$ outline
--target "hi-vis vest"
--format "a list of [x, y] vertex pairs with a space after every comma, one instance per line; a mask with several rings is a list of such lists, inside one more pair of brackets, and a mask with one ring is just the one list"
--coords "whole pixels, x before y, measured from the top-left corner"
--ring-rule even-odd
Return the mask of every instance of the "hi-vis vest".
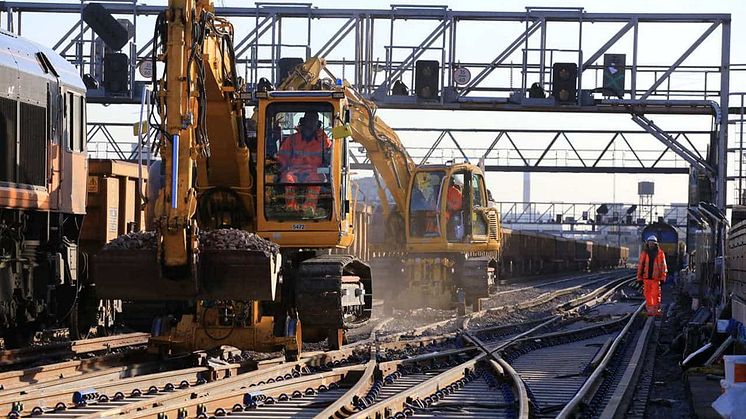
[[[653, 265], [652, 280], [665, 281], [667, 273], [667, 267], [664, 253], [662, 249], [659, 249], [655, 258]], [[647, 251], [643, 250], [640, 256], [637, 273], [637, 279], [639, 280], [648, 279], [649, 255]]]
[[318, 168], [329, 164], [329, 155], [332, 144], [331, 141], [323, 130], [318, 129], [315, 134], [313, 139], [309, 141], [303, 140], [299, 131], [295, 133], [284, 140], [278, 153], [278, 160], [283, 167], [292, 171], [295, 170], [300, 171], [309, 170], [315, 172]]

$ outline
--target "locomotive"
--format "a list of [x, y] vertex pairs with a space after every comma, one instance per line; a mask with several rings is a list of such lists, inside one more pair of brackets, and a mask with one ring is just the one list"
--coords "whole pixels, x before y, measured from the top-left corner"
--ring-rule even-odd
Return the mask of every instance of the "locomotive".
[[33, 331], [58, 327], [69, 329], [72, 335], [80, 335], [81, 316], [97, 316], [97, 302], [88, 310], [84, 309], [90, 292], [87, 282], [87, 259], [78, 246], [85, 213], [87, 169], [86, 140], [86, 88], [76, 68], [50, 49], [3, 31], [0, 38], [4, 54], [0, 54], [0, 154], [0, 328], [4, 342], [10, 346], [25, 345]]

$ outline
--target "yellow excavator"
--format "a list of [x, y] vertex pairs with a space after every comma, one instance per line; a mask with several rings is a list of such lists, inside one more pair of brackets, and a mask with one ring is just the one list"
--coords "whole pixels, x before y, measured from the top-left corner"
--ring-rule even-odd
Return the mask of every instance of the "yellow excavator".
[[[326, 338], [333, 350], [343, 344], [345, 328], [370, 318], [372, 302], [370, 266], [347, 254], [331, 254], [331, 249], [345, 249], [353, 243], [353, 210], [348, 165], [349, 105], [343, 91], [329, 90], [312, 92], [268, 91], [248, 96], [236, 72], [232, 23], [215, 15], [211, 0], [171, 0], [156, 22], [153, 59], [163, 76], [153, 76], [153, 89], [160, 118], [157, 124], [164, 182], [154, 206], [156, 232], [151, 236], [127, 236], [95, 257], [92, 269], [100, 297], [136, 301], [184, 301], [194, 305], [162, 328], [162, 335], [153, 339], [170, 350], [193, 350], [225, 345], [259, 351], [285, 350], [288, 359], [299, 356], [302, 340], [317, 341]], [[309, 123], [313, 134], [324, 138], [317, 150], [287, 148]], [[255, 105], [254, 125], [246, 123], [245, 106]]]
[[486, 297], [497, 282], [501, 233], [498, 210], [488, 206], [488, 196], [483, 173], [479, 167], [468, 163], [456, 163], [440, 165], [416, 165], [395, 132], [377, 116], [375, 103], [365, 98], [345, 81], [335, 79], [322, 58], [313, 57], [292, 70], [288, 78], [280, 85], [279, 90], [315, 95], [320, 88], [344, 92], [351, 114], [349, 118], [352, 139], [364, 148], [374, 169], [381, 209], [373, 225], [386, 227], [380, 229], [371, 266], [375, 277], [376, 297], [383, 298], [386, 310], [390, 312], [395, 308], [435, 307], [464, 309], [467, 304], [478, 310], [480, 298]]

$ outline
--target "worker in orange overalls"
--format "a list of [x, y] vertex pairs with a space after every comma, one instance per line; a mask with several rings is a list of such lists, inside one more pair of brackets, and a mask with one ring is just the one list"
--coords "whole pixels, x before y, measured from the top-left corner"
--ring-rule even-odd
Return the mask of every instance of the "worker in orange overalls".
[[461, 213], [463, 206], [463, 202], [462, 185], [457, 182], [456, 178], [452, 175], [447, 194], [447, 200], [446, 207], [449, 226], [449, 235], [453, 238], [460, 240], [463, 238], [463, 221], [461, 218]]
[[646, 310], [648, 316], [661, 316], [661, 283], [666, 280], [667, 272], [667, 268], [665, 256], [663, 250], [659, 249], [657, 238], [654, 234], [647, 238], [647, 243], [640, 255], [637, 273], [637, 281], [642, 281], [644, 285], [644, 294], [646, 302]]
[[[284, 140], [278, 153], [278, 160], [280, 164], [281, 176], [281, 183], [320, 183], [328, 181], [325, 172], [320, 168], [327, 168], [330, 164], [330, 154], [332, 142], [321, 127], [317, 112], [309, 111], [302, 117], [295, 133]], [[321, 191], [321, 185], [309, 185], [305, 187], [306, 192], [304, 203], [300, 207], [297, 201], [297, 186], [285, 186], [285, 200], [287, 209], [291, 211], [302, 211], [309, 216], [316, 216], [318, 199]]]

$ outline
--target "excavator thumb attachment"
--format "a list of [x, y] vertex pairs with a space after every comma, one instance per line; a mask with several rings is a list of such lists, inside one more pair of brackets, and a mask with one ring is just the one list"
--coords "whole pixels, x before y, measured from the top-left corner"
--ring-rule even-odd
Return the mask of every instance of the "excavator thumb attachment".
[[251, 250], [206, 250], [200, 253], [194, 274], [179, 278], [169, 278], [163, 275], [162, 267], [156, 256], [155, 250], [113, 249], [103, 251], [94, 257], [92, 265], [92, 273], [99, 298], [118, 299], [141, 301], [154, 300], [189, 300], [202, 299], [209, 300], [218, 299], [275, 301], [281, 263], [280, 255]]

